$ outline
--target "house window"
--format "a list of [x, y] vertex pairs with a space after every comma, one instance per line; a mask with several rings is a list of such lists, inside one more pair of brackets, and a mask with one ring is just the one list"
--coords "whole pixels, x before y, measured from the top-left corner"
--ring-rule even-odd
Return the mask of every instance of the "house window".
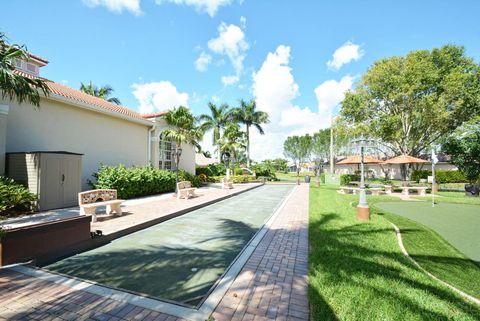
[[159, 143], [159, 168], [162, 169], [171, 170], [175, 169], [175, 156], [174, 158], [175, 143], [171, 141], [160, 140]]

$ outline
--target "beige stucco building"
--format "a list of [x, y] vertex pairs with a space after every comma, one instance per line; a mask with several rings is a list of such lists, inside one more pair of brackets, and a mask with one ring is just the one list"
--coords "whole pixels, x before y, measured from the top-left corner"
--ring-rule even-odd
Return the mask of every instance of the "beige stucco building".
[[[160, 132], [167, 127], [162, 118], [164, 114], [144, 115], [128, 108], [116, 105], [55, 82], [49, 81], [48, 85], [51, 91], [48, 97], [42, 96], [40, 107], [36, 108], [28, 103], [19, 104], [15, 101], [0, 99], [0, 175], [5, 173], [5, 154], [13, 152], [52, 151], [63, 151], [82, 154], [82, 189], [89, 189], [88, 181], [93, 179], [92, 174], [102, 164], [109, 165], [142, 166], [150, 164], [165, 169], [175, 169], [174, 144], [160, 141]], [[40, 78], [40, 69], [49, 62], [32, 54], [29, 61], [17, 62], [17, 73], [27, 77]], [[195, 151], [193, 145], [182, 146], [182, 154], [179, 168], [195, 173]]]

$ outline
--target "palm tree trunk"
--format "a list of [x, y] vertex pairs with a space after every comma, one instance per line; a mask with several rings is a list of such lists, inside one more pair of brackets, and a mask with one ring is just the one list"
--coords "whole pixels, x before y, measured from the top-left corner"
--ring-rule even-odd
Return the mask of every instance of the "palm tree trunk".
[[250, 148], [249, 131], [249, 126], [247, 123], [246, 128], [247, 144], [246, 154], [247, 162], [247, 168], [251, 167], [250, 166]]

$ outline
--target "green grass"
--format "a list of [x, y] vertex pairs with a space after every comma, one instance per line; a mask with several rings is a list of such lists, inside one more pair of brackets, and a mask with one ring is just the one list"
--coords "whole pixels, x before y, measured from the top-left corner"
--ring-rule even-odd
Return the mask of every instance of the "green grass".
[[[358, 222], [355, 217], [355, 208], [350, 204], [358, 200], [358, 196], [342, 195], [336, 192], [336, 188], [323, 186], [320, 188], [310, 187], [310, 216], [309, 231], [310, 245], [309, 266], [310, 300], [314, 320], [480, 320], [480, 307], [463, 299], [452, 291], [418, 270], [400, 251], [391, 225], [383, 215], [373, 215], [370, 222]], [[384, 196], [368, 198], [370, 203], [392, 199]]]

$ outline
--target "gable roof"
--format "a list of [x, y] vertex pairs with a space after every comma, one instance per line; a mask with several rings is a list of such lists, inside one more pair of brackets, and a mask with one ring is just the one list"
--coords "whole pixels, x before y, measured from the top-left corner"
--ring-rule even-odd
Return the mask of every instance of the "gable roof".
[[[33, 79], [44, 79], [52, 94], [60, 96], [73, 103], [81, 103], [93, 106], [115, 114], [120, 114], [117, 116], [126, 116], [126, 118], [132, 118], [136, 120], [140, 120], [144, 123], [148, 124], [148, 120], [141, 114], [129, 108], [111, 103], [103, 99], [93, 96], [72, 88], [38, 76], [32, 75], [17, 69], [13, 72], [21, 76]], [[51, 95], [50, 97], [47, 98], [53, 98]]]

